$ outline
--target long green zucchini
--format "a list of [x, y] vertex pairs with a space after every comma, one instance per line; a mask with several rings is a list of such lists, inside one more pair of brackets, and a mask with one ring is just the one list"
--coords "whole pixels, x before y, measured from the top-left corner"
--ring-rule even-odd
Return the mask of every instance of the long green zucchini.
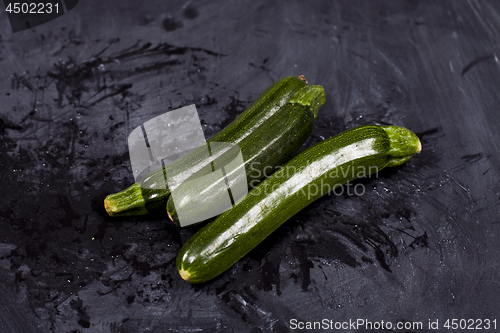
[[317, 199], [345, 183], [356, 178], [365, 176], [389, 167], [397, 166], [405, 162], [414, 154], [420, 152], [421, 144], [416, 135], [407, 129], [395, 126], [362, 126], [340, 134], [311, 147], [299, 154], [249, 192], [241, 202], [201, 229], [188, 240], [181, 249], [176, 260], [176, 264], [181, 277], [191, 283], [202, 283], [215, 277], [228, 269], [292, 216]]
[[[109, 195], [105, 198], [104, 205], [107, 213], [111, 216], [143, 215], [153, 210], [159, 209], [164, 210], [170, 193], [166, 179], [166, 167], [180, 172], [190, 170], [194, 173], [211, 163], [211, 159], [206, 157], [205, 149], [194, 149], [174, 162], [149, 174], [142, 182], [134, 184], [121, 192]], [[303, 77], [288, 77], [277, 81], [269, 87], [241, 114], [220, 132], [206, 142], [224, 142], [237, 144], [248, 137], [271, 117], [279, 112], [282, 106], [286, 104], [294, 94], [308, 84]]]
[[[229, 171], [225, 168], [225, 174], [213, 173], [209, 176], [186, 182], [177, 188], [183, 192], [180, 196], [171, 195], [167, 203], [167, 211], [170, 218], [177, 225], [187, 225], [205, 220], [207, 215], [211, 217], [219, 214], [213, 211], [220, 211], [219, 207], [228, 192], [216, 190], [226, 187], [226, 180], [231, 179], [228, 185], [246, 183], [251, 187], [255, 186], [259, 181], [272, 174], [276, 168], [289, 160], [308, 138], [312, 132], [318, 111], [325, 101], [324, 89], [320, 86], [309, 85], [303, 88], [293, 96], [288, 103], [283, 106], [279, 113], [274, 115], [252, 134], [238, 144], [242, 152], [244, 163]], [[183, 224], [179, 220], [178, 211], [182, 212]], [[227, 162], [220, 161], [219, 165], [227, 165]], [[232, 158], [227, 158], [230, 162]]]

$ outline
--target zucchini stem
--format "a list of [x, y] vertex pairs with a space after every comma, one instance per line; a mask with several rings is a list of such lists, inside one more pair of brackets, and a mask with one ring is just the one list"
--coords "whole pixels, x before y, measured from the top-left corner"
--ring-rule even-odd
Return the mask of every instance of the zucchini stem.
[[304, 87], [297, 92], [293, 96], [288, 103], [294, 104], [298, 104], [309, 107], [315, 118], [317, 117], [320, 108], [326, 101], [324, 89], [322, 86], [316, 85], [310, 85]]
[[414, 154], [421, 152], [422, 148], [421, 142], [417, 136], [411, 131], [405, 128], [391, 125], [392, 126], [388, 126], [382, 127], [388, 136], [390, 140], [390, 149], [387, 153], [389, 156], [389, 160], [387, 166], [390, 167], [398, 166], [404, 163], [410, 159]]
[[140, 183], [134, 183], [133, 185], [126, 189], [120, 192], [113, 194], [108, 195], [104, 200], [104, 204], [106, 212], [111, 216], [119, 216], [140, 215], [144, 215], [148, 213], [146, 206], [145, 200], [143, 196], [141, 187]]

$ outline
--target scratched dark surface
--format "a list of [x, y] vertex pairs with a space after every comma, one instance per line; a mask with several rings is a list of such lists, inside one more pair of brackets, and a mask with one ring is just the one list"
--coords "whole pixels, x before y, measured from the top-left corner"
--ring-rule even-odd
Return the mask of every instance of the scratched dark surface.
[[[440, 320], [451, 318], [487, 318], [500, 320], [499, 224], [500, 170], [500, 1], [335, 1], [235, 1], [81, 1], [70, 13], [34, 29], [12, 34], [5, 12], [1, 12], [0, 37], [0, 331], [13, 332], [290, 332], [290, 319], [305, 321], [364, 319], [375, 321], [419, 321]], [[144, 122], [166, 111], [196, 103], [207, 138], [224, 127], [270, 84], [280, 77], [304, 74], [310, 83], [324, 85], [327, 99], [307, 146], [355, 126], [374, 123], [404, 125], [422, 138], [423, 152], [401, 167], [358, 182], [367, 189], [363, 195], [326, 196], [298, 214], [227, 272], [204, 285], [192, 286], [179, 277], [174, 264], [177, 252], [195, 228], [178, 229], [163, 217], [109, 218], [102, 207], [103, 197], [133, 183], [127, 145], [127, 134]]]

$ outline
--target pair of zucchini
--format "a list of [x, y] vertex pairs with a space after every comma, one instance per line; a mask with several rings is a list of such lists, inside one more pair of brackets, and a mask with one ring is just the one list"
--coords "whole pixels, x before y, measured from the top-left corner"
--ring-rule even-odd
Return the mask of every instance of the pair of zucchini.
[[[421, 144], [416, 135], [407, 129], [395, 126], [363, 126], [343, 133], [322, 142], [300, 153], [254, 188], [235, 206], [201, 229], [186, 242], [178, 254], [176, 265], [182, 278], [192, 283], [202, 283], [215, 277], [229, 268], [292, 216], [320, 197], [351, 180], [377, 172], [386, 167], [398, 166], [405, 162], [414, 154], [420, 152]], [[244, 113], [208, 142], [227, 142], [239, 145], [243, 156], [246, 174], [249, 185], [260, 181], [267, 173], [290, 159], [311, 133], [318, 110], [325, 101], [324, 89], [319, 86], [308, 86], [301, 78], [290, 77], [278, 81], [268, 88]], [[194, 219], [203, 220], [203, 212], [210, 208], [214, 196], [208, 193], [204, 202], [197, 201], [195, 206], [190, 194], [199, 196], [199, 192], [221, 185], [226, 177], [200, 178], [190, 181], [184, 197], [174, 204], [169, 188], [159, 189], [159, 184], [165, 184], [165, 169], [159, 169], [138, 183], [121, 192], [107, 196], [104, 206], [110, 216], [131, 215], [142, 215], [156, 209], [166, 209], [174, 222], [179, 223], [177, 212], [181, 209], [189, 212]], [[177, 171], [201, 170], [213, 162], [195, 149], [166, 167]]]
[[[324, 89], [320, 86], [308, 85], [306, 80], [302, 77], [287, 77], [274, 83], [263, 93], [241, 114], [223, 130], [206, 142], [225, 142], [235, 144], [240, 147], [249, 184], [254, 184], [264, 178], [265, 170], [273, 169], [289, 160], [293, 155], [303, 144], [311, 134], [318, 111], [325, 101]], [[204, 149], [199, 148], [192, 151], [170, 164], [151, 173], [140, 183], [136, 183], [123, 191], [107, 196], [104, 202], [105, 209], [110, 216], [143, 215], [156, 210], [165, 211], [171, 192], [167, 185], [166, 174], [181, 173], [185, 172], [196, 175], [196, 172], [210, 166], [213, 161], [211, 157], [207, 157]], [[173, 221], [178, 224], [177, 214], [171, 208]], [[190, 208], [187, 201], [182, 209]], [[200, 191], [198, 185], [193, 191]]]

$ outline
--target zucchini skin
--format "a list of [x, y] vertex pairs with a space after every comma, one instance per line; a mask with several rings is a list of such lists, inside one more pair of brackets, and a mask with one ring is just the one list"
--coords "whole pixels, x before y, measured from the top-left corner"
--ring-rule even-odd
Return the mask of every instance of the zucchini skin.
[[[232, 183], [237, 184], [244, 181], [252, 187], [256, 185], [267, 176], [271, 175], [277, 167], [288, 161], [311, 135], [319, 108], [325, 103], [325, 92], [321, 86], [310, 85], [303, 88], [286, 104], [282, 107], [279, 113], [274, 115], [252, 134], [238, 144], [241, 150], [244, 163], [227, 174]], [[226, 177], [215, 174], [182, 184], [183, 190], [182, 196], [177, 198], [174, 205], [174, 197], [170, 196], [167, 203], [167, 211], [170, 218], [176, 225], [181, 225], [176, 211], [182, 210], [184, 218], [190, 220], [187, 224], [199, 222], [206, 220], [206, 214], [220, 202], [223, 202], [227, 192], [216, 191], [215, 189], [225, 188]], [[242, 177], [246, 172], [246, 179]], [[225, 166], [228, 163], [220, 163]], [[215, 215], [210, 213], [210, 217]]]
[[[304, 79], [296, 77], [287, 77], [277, 81], [270, 86], [241, 114], [220, 132], [206, 142], [225, 142], [237, 144], [248, 137], [271, 117], [280, 111], [281, 107], [287, 103], [294, 94], [307, 85]], [[156, 210], [165, 210], [166, 204], [170, 194], [166, 178], [165, 168], [161, 168], [149, 174], [141, 183], [135, 183], [125, 190], [107, 196], [104, 202], [105, 209], [110, 216], [144, 215]], [[210, 160], [206, 158], [203, 149], [195, 149], [165, 167], [180, 170], [198, 170], [210, 164]]]
[[176, 265], [181, 277], [191, 283], [200, 283], [210, 280], [228, 269], [291, 217], [311, 203], [327, 193], [329, 185], [331, 190], [351, 180], [380, 170], [387, 166], [395, 166], [404, 162], [415, 153], [421, 150], [420, 140], [411, 131], [395, 126], [362, 126], [340, 134], [311, 147], [299, 154], [249, 192], [241, 202], [195, 233], [181, 248], [176, 261]]

